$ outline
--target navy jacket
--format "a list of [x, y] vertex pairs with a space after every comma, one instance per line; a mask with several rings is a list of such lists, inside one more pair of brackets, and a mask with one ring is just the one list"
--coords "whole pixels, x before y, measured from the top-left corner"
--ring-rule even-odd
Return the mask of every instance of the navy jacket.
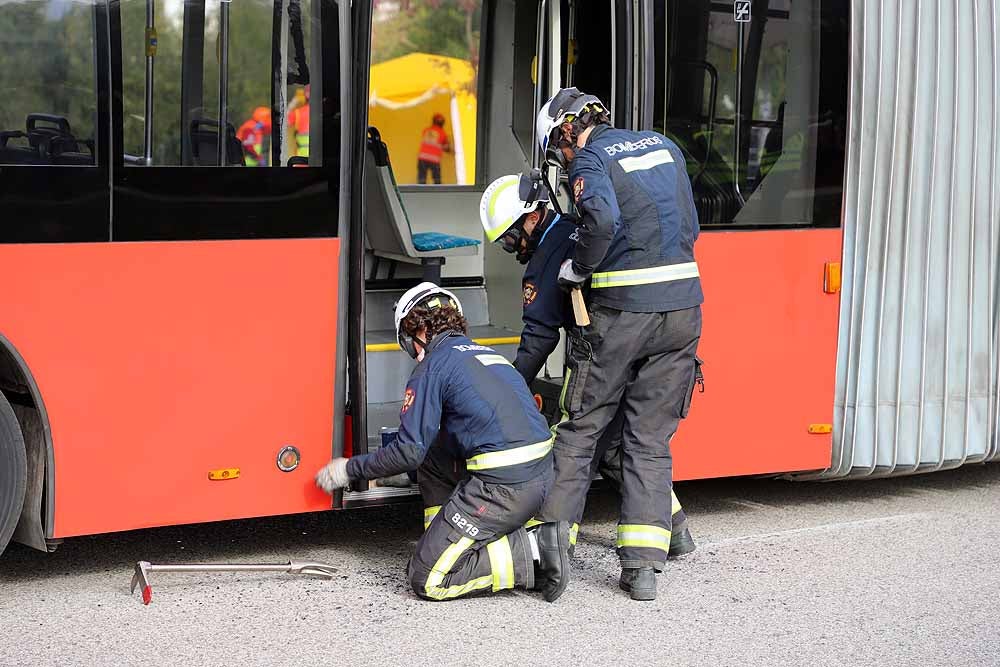
[[657, 132], [624, 130], [603, 125], [595, 128], [572, 162], [569, 176], [580, 217], [579, 237], [574, 258], [574, 268], [578, 274], [591, 275], [591, 301], [615, 309], [633, 312], [665, 312], [693, 307], [702, 303], [703, 295], [693, 250], [699, 231], [696, 209], [683, 155], [676, 144]]
[[405, 390], [398, 435], [394, 443], [369, 454], [352, 457], [347, 464], [348, 475], [353, 479], [374, 479], [416, 470], [442, 429], [447, 435], [438, 446], [450, 447], [454, 456], [466, 459], [470, 473], [490, 482], [519, 483], [540, 477], [551, 469], [551, 433], [524, 380], [507, 360], [491, 348], [476, 344], [464, 335], [448, 333], [433, 337], [425, 357], [414, 370]]
[[577, 238], [577, 219], [571, 215], [550, 213], [556, 217], [546, 229], [526, 267], [522, 281], [523, 303], [523, 326], [520, 343], [513, 366], [530, 383], [538, 374], [548, 357], [558, 345], [560, 327], [568, 329], [575, 325], [571, 304], [567, 294], [558, 285], [559, 268], [565, 259], [572, 258]]

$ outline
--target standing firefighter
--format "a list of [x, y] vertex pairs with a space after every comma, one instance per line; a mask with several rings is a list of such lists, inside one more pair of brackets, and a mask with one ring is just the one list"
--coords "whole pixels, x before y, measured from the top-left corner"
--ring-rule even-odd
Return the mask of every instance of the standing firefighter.
[[568, 571], [568, 523], [560, 522], [525, 530], [524, 525], [538, 510], [552, 483], [551, 435], [524, 381], [506, 359], [488, 347], [476, 344], [466, 336], [467, 326], [456, 296], [427, 281], [405, 293], [395, 307], [397, 341], [418, 363], [405, 389], [397, 441], [370, 454], [333, 460], [317, 474], [317, 484], [328, 492], [348, 486], [351, 480], [382, 478], [417, 469], [423, 491], [447, 486], [450, 493], [418, 542], [407, 570], [414, 592], [425, 599], [440, 600], [513, 588], [539, 589], [549, 601], [561, 594]]
[[444, 130], [445, 118], [441, 113], [434, 113], [431, 124], [421, 133], [421, 143], [419, 148], [417, 169], [418, 173], [417, 180], [418, 184], [426, 184], [428, 171], [430, 173], [435, 184], [442, 184], [441, 165], [443, 153], [452, 151], [448, 137]]
[[[508, 175], [495, 180], [486, 190], [481, 200], [480, 215], [487, 239], [500, 245], [526, 267], [522, 280], [523, 326], [514, 366], [530, 384], [559, 343], [559, 329], [563, 327], [571, 341], [582, 335], [576, 326], [568, 296], [558, 285], [558, 274], [563, 262], [573, 257], [578, 237], [576, 216], [561, 214], [550, 208], [548, 191], [541, 181], [524, 175]], [[621, 493], [622, 463], [621, 444], [623, 417], [620, 409], [598, 443], [592, 463], [591, 477], [597, 471]], [[696, 547], [686, 523], [686, 516], [676, 496], [671, 492], [672, 530], [668, 556], [673, 558], [692, 552]], [[571, 553], [574, 548], [583, 505], [571, 519], [570, 537]], [[566, 419], [565, 405], [559, 405]]]
[[655, 573], [663, 569], [671, 541], [672, 464], [669, 445], [681, 419], [686, 415], [696, 374], [696, 351], [701, 332], [702, 289], [693, 249], [699, 228], [683, 155], [677, 146], [664, 136], [651, 131], [638, 132], [613, 128], [606, 107], [595, 97], [571, 88], [561, 90], [540, 109], [536, 122], [537, 138], [547, 161], [567, 169], [580, 219], [574, 257], [562, 261], [557, 282], [568, 289], [589, 285], [591, 325], [570, 341], [563, 392], [567, 417], [557, 428], [554, 485], [538, 518], [543, 521], [572, 520], [578, 516], [590, 483], [591, 462], [599, 440], [622, 409], [622, 502], [617, 544], [622, 570], [619, 586], [637, 600], [653, 600], [656, 595]]

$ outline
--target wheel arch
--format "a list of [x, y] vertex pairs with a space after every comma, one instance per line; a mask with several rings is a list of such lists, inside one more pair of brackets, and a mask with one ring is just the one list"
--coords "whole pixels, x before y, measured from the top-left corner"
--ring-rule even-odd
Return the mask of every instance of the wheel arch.
[[[0, 330], [0, 390], [12, 405], [18, 405], [36, 410], [41, 424], [41, 442], [29, 442], [25, 437], [25, 447], [44, 447], [45, 480], [41, 501], [44, 505], [41, 513], [43, 535], [48, 539], [53, 538], [55, 502], [55, 461], [51, 427], [48, 413], [39, 387], [26, 361], [12, 341]], [[26, 507], [29, 498], [25, 497]]]

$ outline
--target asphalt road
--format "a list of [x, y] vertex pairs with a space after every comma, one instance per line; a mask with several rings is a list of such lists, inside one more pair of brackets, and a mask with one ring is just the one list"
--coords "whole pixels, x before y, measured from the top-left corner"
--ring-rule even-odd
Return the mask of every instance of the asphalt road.
[[[0, 664], [5, 665], [433, 665], [869, 665], [1000, 665], [1000, 465], [902, 479], [827, 483], [739, 479], [680, 484], [677, 491], [689, 512], [699, 549], [661, 574], [657, 602], [634, 603], [617, 589], [617, 564], [613, 549], [616, 500], [607, 492], [592, 494], [568, 592], [553, 605], [524, 592], [443, 603], [422, 602], [408, 591], [403, 576], [406, 559], [422, 527], [417, 505], [157, 529], [68, 540], [50, 556], [14, 544], [0, 559]], [[338, 566], [338, 578], [329, 581], [273, 575], [158, 575], [149, 607], [127, 591], [134, 561], [278, 561], [290, 558], [323, 560]]]

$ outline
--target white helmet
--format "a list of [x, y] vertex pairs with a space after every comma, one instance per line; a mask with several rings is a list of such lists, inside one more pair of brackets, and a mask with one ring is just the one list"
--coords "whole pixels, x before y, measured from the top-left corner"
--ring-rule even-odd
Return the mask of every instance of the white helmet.
[[522, 216], [533, 211], [541, 204], [549, 204], [548, 190], [540, 179], [521, 174], [502, 176], [491, 183], [484, 192], [480, 204], [480, 216], [487, 240], [492, 243], [501, 238]]
[[[453, 293], [431, 282], [423, 282], [404, 293], [396, 303], [394, 307], [394, 323], [397, 337], [397, 341], [402, 349], [415, 359], [418, 355], [413, 338], [405, 334], [401, 327], [401, 323], [412, 310], [418, 306], [426, 304], [429, 308], [435, 308], [451, 306], [457, 309], [459, 314], [463, 313], [461, 303]], [[422, 345], [426, 346], [426, 341], [419, 341]]]
[[588, 120], [586, 110], [591, 110], [611, 114], [597, 96], [582, 93], [576, 87], [560, 89], [553, 97], [542, 106], [536, 117], [536, 138], [545, 161], [565, 167], [564, 157], [559, 149], [558, 137], [554, 136], [565, 122], [573, 122], [581, 119]]

